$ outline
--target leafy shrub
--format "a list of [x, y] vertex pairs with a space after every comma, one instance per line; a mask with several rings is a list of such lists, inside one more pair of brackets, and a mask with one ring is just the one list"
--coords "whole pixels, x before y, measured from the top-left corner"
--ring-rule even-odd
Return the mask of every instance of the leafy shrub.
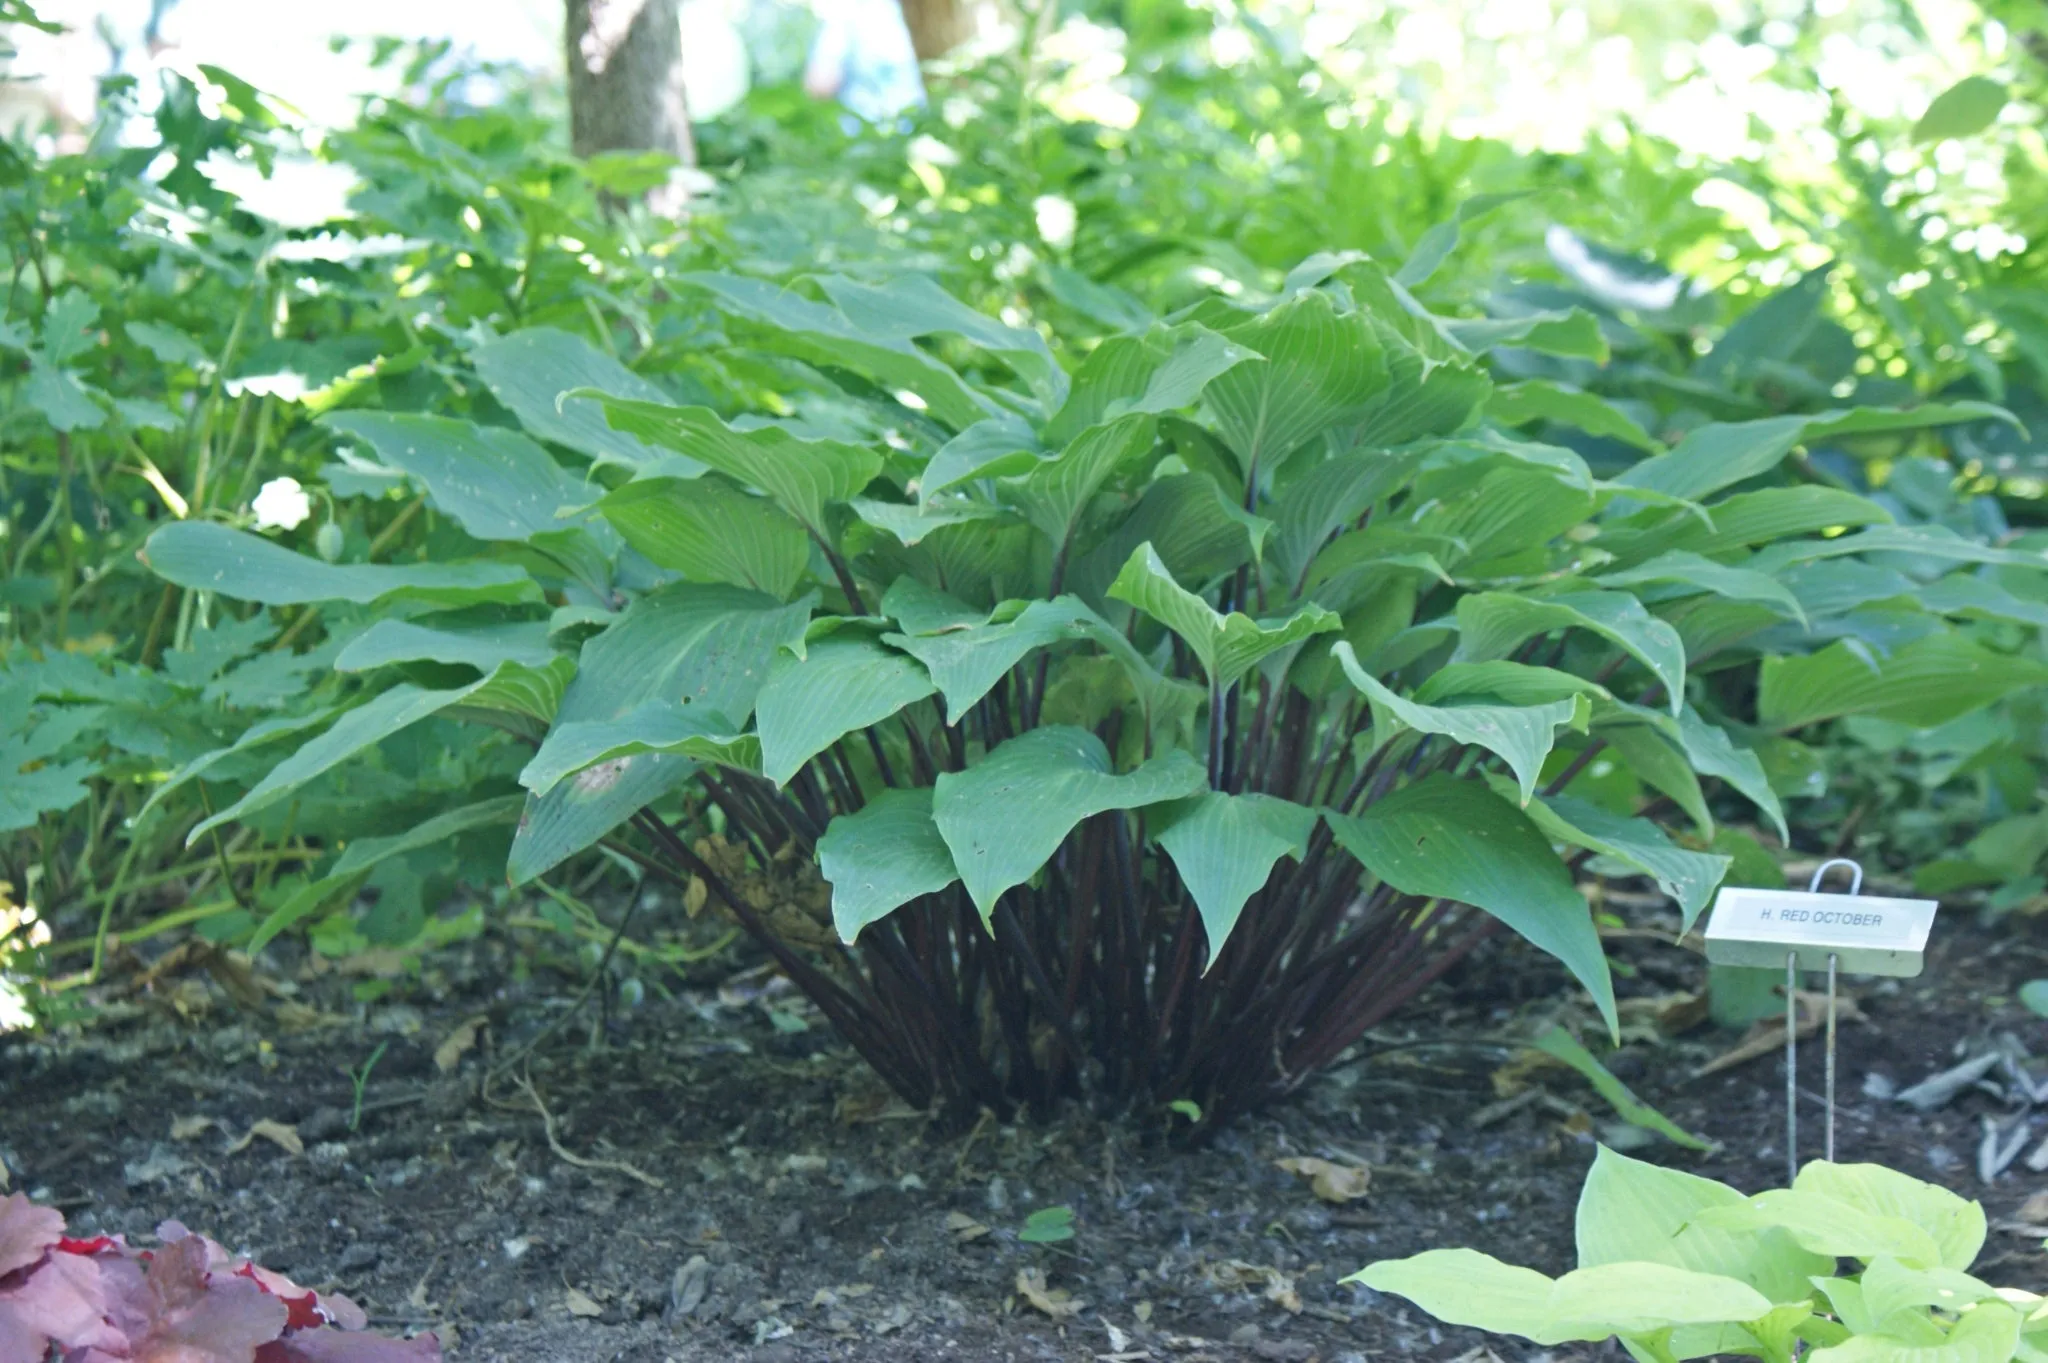
[[[245, 734], [233, 756], [294, 736], [298, 749], [192, 833], [277, 814], [313, 780], [430, 716], [477, 718], [534, 744], [509, 871], [522, 882], [599, 842], [731, 912], [909, 1103], [1009, 1109], [1073, 1094], [1197, 1103], [1210, 1124], [1288, 1091], [1504, 924], [1561, 961], [1613, 1023], [1614, 993], [1592, 920], [1554, 843], [1656, 876], [1692, 920], [1725, 870], [1701, 776], [1723, 780], [1783, 826], [1760, 761], [1707, 716], [1736, 700], [1783, 728], [1859, 708], [1919, 719], [1969, 710], [2045, 672], [1947, 630], [1937, 616], [1877, 674], [1849, 647], [1762, 661], [1731, 647], [1804, 612], [1782, 578], [1805, 564], [1877, 552], [2042, 566], [2042, 558], [1904, 526], [1871, 501], [1825, 486], [1765, 486], [1794, 448], [1998, 415], [1979, 403], [1860, 409], [1701, 426], [1605, 479], [1571, 449], [1514, 436], [1494, 418], [1490, 351], [1604, 357], [1600, 325], [1582, 309], [1442, 317], [1415, 300], [1459, 241], [1456, 217], [1394, 272], [1353, 253], [1304, 261], [1275, 295], [1222, 298], [1064, 350], [1083, 357], [1069, 374], [1040, 334], [974, 312], [915, 274], [878, 284], [821, 275], [797, 290], [741, 275], [684, 275], [693, 325], [761, 412], [689, 406], [561, 331], [517, 331], [471, 351], [477, 378], [527, 430], [390, 411], [336, 411], [323, 420], [466, 532], [469, 557], [399, 566], [320, 562], [223, 525], [187, 521], [154, 532], [144, 557], [173, 584], [274, 606], [344, 601], [335, 665], [369, 684], [322, 713]], [[1607, 749], [1694, 825], [1686, 846], [1641, 817], [1634, 792], [1573, 783]], [[1583, 431], [1628, 423], [1583, 392], [1544, 410]], [[445, 813], [408, 845], [483, 815], [473, 806]], [[536, 441], [590, 461], [580, 477]]]
[[112, 1363], [127, 1359], [175, 1359], [198, 1363], [226, 1363], [241, 1358], [263, 1363], [438, 1363], [441, 1353], [433, 1334], [402, 1341], [363, 1332], [367, 1321], [361, 1308], [344, 1296], [315, 1293], [169, 1221], [158, 1228], [159, 1249], [132, 1250], [120, 1236], [67, 1239], [63, 1215], [16, 1193], [0, 1201], [0, 1363], [40, 1363], [55, 1356], [76, 1363]]
[[[1349, 1279], [1408, 1298], [1443, 1321], [1552, 1344], [1619, 1337], [1634, 1358], [1655, 1363], [1719, 1354], [1745, 1354], [1779, 1363], [1802, 1356], [1824, 1363], [1936, 1354], [1988, 1361], [2038, 1357], [2048, 1338], [2048, 1314], [2035, 1294], [1990, 1286], [1966, 1272], [1983, 1246], [1987, 1222], [1981, 1205], [1881, 1165], [1807, 1164], [1789, 1188], [1747, 1197], [1719, 1182], [1633, 1160], [1602, 1148], [1582, 1190], [1576, 1218], [1578, 1269], [1555, 1280], [1468, 1249], [1442, 1249], [1370, 1265]], [[1841, 1259], [1856, 1260], [1855, 1272], [1839, 1272]]]

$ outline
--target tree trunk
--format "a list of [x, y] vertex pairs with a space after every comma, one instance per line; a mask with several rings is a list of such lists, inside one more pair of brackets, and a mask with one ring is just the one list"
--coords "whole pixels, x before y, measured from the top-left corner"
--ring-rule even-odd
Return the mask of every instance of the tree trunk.
[[969, 0], [899, 0], [917, 57], [922, 61], [932, 60], [946, 54], [973, 35], [977, 28], [975, 5]]
[[[696, 159], [683, 82], [678, 0], [566, 0], [565, 56], [569, 77], [572, 147], [579, 158], [614, 150], [650, 150], [668, 153], [690, 166]], [[656, 207], [681, 207], [680, 194], [657, 191], [649, 200]]]

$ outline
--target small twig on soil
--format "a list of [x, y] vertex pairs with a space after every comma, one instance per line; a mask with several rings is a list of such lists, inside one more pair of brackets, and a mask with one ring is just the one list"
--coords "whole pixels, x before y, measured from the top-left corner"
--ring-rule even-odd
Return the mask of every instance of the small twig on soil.
[[[618, 927], [611, 937], [601, 958], [581, 991], [569, 1007], [547, 1024], [521, 1048], [495, 1065], [490, 1073], [501, 1078], [514, 1066], [523, 1063], [543, 1041], [581, 1012], [584, 1006], [606, 978], [611, 963], [638, 909], [640, 897], [636, 892], [622, 917]], [[539, 888], [553, 895], [553, 889], [543, 883]]]
[[[552, 1152], [566, 1163], [584, 1169], [605, 1170], [623, 1174], [656, 1189], [665, 1189], [665, 1182], [624, 1161], [590, 1159], [573, 1154], [561, 1144], [556, 1134], [554, 1118], [528, 1075], [522, 1073], [514, 1082], [542, 1119], [545, 1138]], [[484, 1096], [496, 1106], [507, 1108], [518, 1105], [499, 1102], [486, 1092]]]

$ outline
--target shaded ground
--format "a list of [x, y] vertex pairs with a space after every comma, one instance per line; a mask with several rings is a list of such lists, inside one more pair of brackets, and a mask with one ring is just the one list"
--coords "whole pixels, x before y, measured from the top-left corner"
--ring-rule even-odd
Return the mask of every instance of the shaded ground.
[[[1554, 1272], [1570, 1267], [1571, 1205], [1608, 1114], [1574, 1075], [1539, 1069], [1524, 1096], [1504, 1104], [1494, 1075], [1565, 988], [1546, 963], [1510, 943], [1492, 947], [1306, 1096], [1191, 1153], [1169, 1149], [1161, 1125], [1107, 1124], [1078, 1113], [1056, 1125], [946, 1134], [897, 1109], [820, 1025], [794, 1033], [787, 998], [769, 1003], [729, 957], [696, 989], [612, 1018], [603, 1050], [574, 1025], [546, 1037], [530, 1068], [562, 1153], [629, 1164], [662, 1186], [562, 1157], [528, 1096], [506, 1081], [480, 1091], [485, 1068], [565, 1009], [577, 985], [546, 969], [510, 986], [521, 944], [495, 933], [436, 955], [426, 975], [367, 1005], [353, 1003], [350, 979], [300, 970], [287, 999], [241, 1008], [211, 975], [173, 970], [79, 1038], [0, 1040], [0, 1153], [18, 1186], [62, 1206], [79, 1232], [122, 1231], [140, 1239], [173, 1214], [302, 1281], [346, 1290], [389, 1332], [435, 1326], [460, 1360], [807, 1363], [811, 1360], [1353, 1359], [1390, 1354], [1452, 1358], [1477, 1341], [1339, 1279], [1370, 1259], [1461, 1243]], [[1982, 932], [1955, 915], [1939, 926], [1927, 976], [1853, 987], [1867, 1021], [1843, 1029], [1841, 1158], [1881, 1159], [1984, 1200], [1997, 1224], [2048, 1183], [2021, 1159], [1987, 1188], [1975, 1173], [1981, 1119], [2010, 1112], [1994, 1094], [1973, 1091], [1930, 1115], [1867, 1095], [1952, 1065], [1959, 1049], [2005, 1031], [2048, 1056], [2048, 1026], [2013, 999], [2018, 983], [2048, 974], [2048, 930], [2027, 922]], [[1677, 1121], [1724, 1143], [1708, 1157], [1658, 1143], [1638, 1152], [1753, 1189], [1782, 1179], [1781, 1072], [1774, 1058], [1701, 1080], [1687, 1076], [1735, 1038], [1710, 1026], [1616, 1055], [1615, 1070]], [[1698, 958], [1641, 934], [1617, 943], [1637, 1017], [1704, 976]], [[1330, 1206], [1273, 1161], [1292, 1154], [1370, 1164], [1374, 1183], [1365, 1200]], [[1977, 1272], [1996, 1283], [2048, 1289], [2041, 1236], [1995, 1230]], [[1016, 1238], [1031, 1210], [1071, 1206], [1077, 1237], [1048, 1247]], [[296, 1125], [303, 1155], [261, 1138], [231, 1154], [228, 1145], [263, 1119]], [[1059, 1321], [1019, 1293], [1019, 1273], [1042, 1273], [1054, 1307], [1085, 1306]], [[442, 1072], [434, 1051], [479, 1015], [479, 1043]], [[354, 1131], [349, 1073], [382, 1044]], [[1818, 1102], [1805, 1128], [1818, 1154]]]

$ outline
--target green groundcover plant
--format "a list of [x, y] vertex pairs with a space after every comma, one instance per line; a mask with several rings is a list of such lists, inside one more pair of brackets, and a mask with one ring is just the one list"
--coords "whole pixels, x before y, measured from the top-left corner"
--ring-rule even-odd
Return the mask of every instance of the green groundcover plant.
[[[523, 749], [522, 796], [449, 809], [398, 839], [409, 850], [520, 810], [508, 867], [516, 884], [598, 844], [732, 914], [908, 1103], [1006, 1112], [1071, 1096], [1197, 1104], [1209, 1125], [1287, 1092], [1503, 926], [1559, 960], [1613, 1025], [1614, 986], [1572, 865], [1592, 854], [1656, 879], [1693, 920], [1726, 870], [1703, 778], [1740, 793], [1783, 833], [1783, 814], [1759, 761], [1718, 716], [1786, 731], [1851, 712], [1938, 723], [2047, 676], [2044, 665], [1988, 646], [1916, 601], [1894, 649], [1812, 637], [1788, 579], [1812, 564], [1896, 559], [1972, 601], [2003, 589], [1975, 571], [2038, 574], [2044, 558], [1897, 520], [1869, 497], [1780, 475], [1789, 456], [2004, 415], [1980, 402], [1854, 408], [1694, 426], [1669, 447], [1589, 392], [1495, 385], [1495, 352], [1604, 359], [1601, 323], [1576, 307], [1450, 317], [1418, 301], [1459, 243], [1462, 211], [1392, 269], [1355, 252], [1311, 257], [1269, 295], [1242, 289], [1102, 335], [1046, 336], [969, 309], [922, 275], [672, 276], [679, 331], [742, 379], [735, 407], [691, 406], [565, 331], [539, 327], [479, 340], [466, 361], [513, 426], [392, 410], [336, 410], [322, 418], [358, 479], [407, 482], [460, 533], [410, 563], [329, 562], [223, 524], [188, 519], [152, 533], [142, 556], [167, 581], [200, 594], [324, 612], [335, 669], [362, 682], [318, 709], [263, 723], [169, 778], [159, 800], [220, 762], [275, 762], [190, 837], [236, 822], [285, 826], [308, 785], [428, 718], [477, 720]], [[1602, 478], [1573, 449], [1513, 433], [1534, 402], [1553, 425], [1624, 434], [1638, 457]], [[258, 928], [256, 946], [361, 880], [353, 848]], [[1632, 773], [1619, 788], [1589, 770], [1604, 752]], [[1677, 838], [1642, 811], [1684, 816]]]
[[1877, 1363], [1881, 1360], [1948, 1359], [1990, 1363], [2048, 1357], [2048, 1302], [2032, 1293], [1992, 1286], [1967, 1273], [1986, 1240], [1986, 1219], [1981, 1205], [1881, 1165], [1813, 1162], [1800, 1171], [1791, 1187], [1747, 1197], [1722, 1183], [1631, 1159], [1602, 1148], [1582, 1190], [1576, 1217], [1577, 1269], [1557, 1279], [1466, 1249], [1443, 1249], [1369, 1265], [1349, 1279], [1408, 1299], [1443, 1321], [1551, 1344], [1617, 1338], [1642, 1363], [1730, 1354], [1784, 1363], [1802, 1355], [1819, 1363]]

